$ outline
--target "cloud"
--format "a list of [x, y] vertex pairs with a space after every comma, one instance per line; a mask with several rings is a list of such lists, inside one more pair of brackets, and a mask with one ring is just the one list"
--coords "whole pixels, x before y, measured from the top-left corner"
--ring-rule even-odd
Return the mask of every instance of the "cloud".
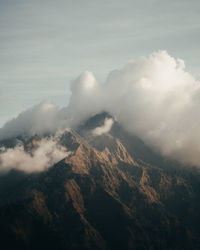
[[100, 136], [104, 134], [109, 132], [111, 129], [114, 122], [112, 118], [105, 118], [104, 123], [103, 125], [92, 130], [92, 134], [95, 136]]
[[[200, 82], [194, 79], [192, 75], [185, 71], [185, 65], [183, 60], [173, 58], [165, 51], [160, 51], [150, 55], [148, 58], [143, 57], [138, 60], [128, 63], [122, 70], [115, 70], [110, 73], [105, 84], [101, 85], [93, 86], [92, 91], [81, 97], [81, 102], [79, 107], [84, 110], [84, 102], [88, 102], [92, 108], [92, 113], [97, 113], [103, 110], [107, 111], [115, 117], [122, 126], [132, 134], [138, 136], [148, 145], [163, 155], [179, 161], [185, 164], [196, 165], [200, 166], [200, 137], [199, 133], [200, 121], [199, 113], [200, 97]], [[79, 100], [79, 96], [76, 95], [75, 99]], [[72, 92], [72, 96], [77, 93]], [[94, 93], [98, 91], [98, 95]], [[79, 111], [75, 114], [79, 115]], [[77, 101], [76, 105], [80, 104]]]
[[36, 134], [40, 135], [46, 133], [56, 131], [58, 126], [57, 121], [58, 109], [55, 105], [48, 101], [44, 101], [38, 105], [25, 111], [20, 114], [17, 118], [13, 119], [6, 123], [0, 131], [0, 139], [21, 135], [27, 135], [31, 136]]
[[15, 148], [11, 148], [7, 149], [3, 148], [0, 148], [0, 172], [7, 172], [13, 169], [19, 170], [28, 173], [36, 172], [40, 172], [46, 170], [54, 164], [61, 160], [69, 155], [69, 151], [68, 153], [65, 148], [57, 144], [56, 139], [52, 137], [52, 138], [48, 139], [46, 138], [36, 142], [37, 145], [35, 149], [31, 152], [27, 152], [22, 144], [17, 145]]
[[199, 132], [200, 122], [199, 110], [200, 102], [200, 82], [194, 79], [192, 75], [185, 70], [184, 60], [172, 58], [166, 51], [159, 51], [151, 54], [149, 57], [142, 57], [136, 61], [130, 62], [121, 69], [112, 71], [104, 84], [99, 84], [91, 72], [85, 72], [74, 81], [72, 82], [71, 97], [68, 107], [64, 108], [60, 110], [51, 103], [43, 103], [30, 110], [24, 112], [15, 119], [7, 123], [0, 131], [0, 138], [16, 135], [22, 133], [32, 134], [37, 133], [54, 132], [58, 129], [68, 127], [72, 128], [88, 117], [103, 111], [107, 111], [116, 118], [119, 123], [128, 131], [132, 134], [141, 138], [144, 142], [163, 155], [187, 164], [200, 166], [200, 136]]

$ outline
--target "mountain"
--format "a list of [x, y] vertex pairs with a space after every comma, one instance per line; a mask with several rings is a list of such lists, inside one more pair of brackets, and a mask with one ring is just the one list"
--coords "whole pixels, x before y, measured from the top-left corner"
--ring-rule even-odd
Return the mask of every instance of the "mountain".
[[[130, 135], [115, 121], [110, 131], [97, 136], [92, 133], [96, 127], [103, 126], [105, 119], [113, 119], [108, 113], [102, 113], [89, 119], [73, 130], [64, 130], [60, 135], [57, 143], [68, 150], [70, 154], [56, 163], [45, 171], [38, 173], [24, 173], [17, 170], [13, 170], [0, 176], [0, 229], [1, 249], [5, 250], [16, 249], [78, 249], [82, 250], [105, 249], [167, 249], [200, 249], [200, 175], [197, 169], [187, 168], [162, 157], [153, 151], [138, 138]], [[52, 135], [46, 135], [42, 137], [36, 136], [30, 138], [20, 137], [2, 141], [1, 145], [7, 148], [14, 148], [19, 142], [23, 145], [25, 150], [31, 154], [38, 142], [44, 138], [48, 138]]]

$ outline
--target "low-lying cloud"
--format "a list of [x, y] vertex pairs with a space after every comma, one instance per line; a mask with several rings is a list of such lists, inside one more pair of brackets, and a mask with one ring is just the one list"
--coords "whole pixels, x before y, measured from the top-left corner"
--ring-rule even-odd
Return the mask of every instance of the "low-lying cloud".
[[109, 132], [110, 131], [112, 127], [114, 122], [112, 118], [105, 118], [104, 123], [102, 126], [96, 127], [96, 128], [92, 130], [92, 134], [95, 136], [100, 136], [104, 134]]
[[143, 57], [136, 61], [130, 62], [121, 69], [112, 71], [108, 76], [105, 84], [99, 84], [92, 73], [86, 71], [72, 83], [72, 95], [68, 107], [64, 108], [60, 110], [51, 103], [43, 103], [32, 109], [24, 112], [15, 119], [7, 123], [0, 131], [0, 138], [17, 135], [22, 133], [31, 134], [37, 133], [39, 134], [56, 130], [60, 128], [76, 126], [79, 122], [89, 117], [102, 111], [106, 111], [113, 115], [116, 119], [127, 131], [141, 138], [144, 142], [163, 155], [177, 160], [185, 164], [196, 165], [200, 166], [200, 135], [199, 131], [200, 123], [199, 109], [200, 103], [200, 82], [194, 79], [192, 75], [185, 70], [184, 61], [172, 57], [165, 51], [159, 51], [151, 54], [148, 58]]
[[13, 169], [14, 169], [28, 173], [36, 172], [40, 172], [46, 170], [54, 164], [61, 160], [69, 155], [69, 151], [68, 153], [65, 148], [57, 144], [55, 138], [46, 138], [37, 142], [37, 146], [33, 151], [29, 152], [27, 152], [22, 144], [18, 145], [14, 148], [10, 148], [8, 149], [4, 148], [0, 148], [1, 153], [0, 154], [0, 172], [7, 172]]

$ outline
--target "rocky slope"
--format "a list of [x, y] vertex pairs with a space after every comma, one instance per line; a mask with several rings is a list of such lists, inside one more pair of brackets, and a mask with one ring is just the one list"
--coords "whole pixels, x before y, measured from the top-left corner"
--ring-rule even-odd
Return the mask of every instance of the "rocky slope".
[[[116, 122], [110, 132], [99, 136], [94, 136], [89, 132], [97, 126], [101, 125], [107, 114], [102, 114], [89, 120], [75, 131], [65, 130], [58, 142], [72, 152], [69, 156], [60, 161], [43, 173], [27, 174], [16, 171], [12, 171], [0, 177], [0, 229], [1, 249], [97, 249], [200, 249], [200, 178], [198, 171], [176, 166], [176, 164], [166, 160], [154, 153], [137, 138], [129, 136]], [[31, 146], [36, 138], [22, 141], [27, 148]]]

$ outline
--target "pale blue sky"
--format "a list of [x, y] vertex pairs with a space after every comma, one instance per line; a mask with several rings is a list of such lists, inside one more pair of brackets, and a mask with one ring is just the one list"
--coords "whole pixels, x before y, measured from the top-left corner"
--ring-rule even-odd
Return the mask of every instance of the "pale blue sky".
[[120, 0], [36, 0], [0, 0], [0, 127], [7, 120], [15, 116], [21, 111], [48, 98], [61, 106], [67, 104], [70, 94], [69, 87], [70, 81], [86, 70], [92, 71], [99, 81], [104, 81], [109, 71], [121, 67], [128, 61], [161, 49], [167, 50], [170, 55], [184, 59], [186, 63], [186, 70], [190, 71], [195, 77], [199, 78], [200, 74], [200, 0], [194, 0]]

